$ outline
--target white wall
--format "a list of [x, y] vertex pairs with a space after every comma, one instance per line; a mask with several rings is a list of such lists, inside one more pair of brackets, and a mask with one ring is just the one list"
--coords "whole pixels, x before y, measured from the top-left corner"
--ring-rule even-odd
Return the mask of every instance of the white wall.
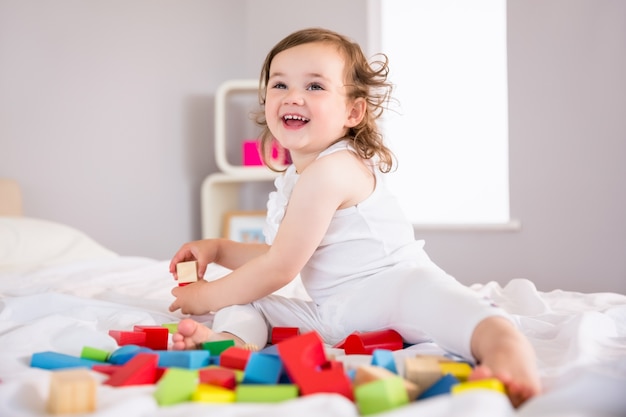
[[[76, 0], [0, 0], [0, 176], [14, 177], [23, 185], [26, 215], [64, 222], [83, 230], [107, 246], [123, 254], [167, 258], [185, 241], [200, 237], [199, 190], [203, 177], [216, 170], [212, 150], [214, 92], [220, 83], [231, 78], [257, 78], [266, 51], [288, 32], [306, 26], [325, 26], [348, 34], [370, 51], [373, 44], [367, 32], [371, 19], [362, 0], [323, 1], [251, 0], [94, 0], [87, 2]], [[509, 0], [511, 200], [512, 215], [522, 221], [521, 233], [418, 232], [434, 260], [465, 283], [509, 280], [520, 276], [534, 280], [540, 289], [562, 288], [579, 291], [626, 291], [626, 183], [626, 123], [623, 116], [626, 112], [626, 3], [619, 0]]]

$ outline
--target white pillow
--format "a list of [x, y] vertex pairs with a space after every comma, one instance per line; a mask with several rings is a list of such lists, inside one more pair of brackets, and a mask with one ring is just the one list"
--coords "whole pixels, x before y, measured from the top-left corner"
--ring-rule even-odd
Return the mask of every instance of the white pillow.
[[85, 234], [69, 226], [45, 220], [25, 217], [0, 217], [0, 272], [32, 269], [36, 267], [48, 266], [80, 260], [96, 259], [117, 257], [117, 254], [99, 244]]

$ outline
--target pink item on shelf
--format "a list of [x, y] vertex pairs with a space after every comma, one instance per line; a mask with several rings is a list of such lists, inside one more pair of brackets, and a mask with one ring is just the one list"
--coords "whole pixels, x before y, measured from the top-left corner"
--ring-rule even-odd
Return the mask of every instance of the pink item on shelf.
[[[260, 140], [247, 140], [243, 141], [243, 166], [259, 166], [264, 165], [260, 153]], [[271, 157], [272, 161], [280, 165], [287, 165], [291, 163], [290, 157], [288, 152], [278, 144], [275, 140], [272, 144], [272, 148]]]
[[263, 165], [259, 149], [260, 141], [256, 140], [247, 140], [243, 142], [243, 166], [256, 166]]

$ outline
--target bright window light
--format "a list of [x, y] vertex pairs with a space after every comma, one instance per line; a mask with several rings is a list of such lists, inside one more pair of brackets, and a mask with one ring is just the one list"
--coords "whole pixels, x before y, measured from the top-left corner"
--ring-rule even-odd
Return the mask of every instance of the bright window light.
[[389, 185], [399, 199], [407, 215], [413, 223], [430, 225], [479, 224], [509, 223], [507, 70], [506, 59], [506, 0], [381, 0], [381, 48], [390, 58], [390, 79], [394, 86], [394, 96], [398, 103], [387, 112], [382, 124], [386, 139], [399, 160], [398, 170], [389, 176]]

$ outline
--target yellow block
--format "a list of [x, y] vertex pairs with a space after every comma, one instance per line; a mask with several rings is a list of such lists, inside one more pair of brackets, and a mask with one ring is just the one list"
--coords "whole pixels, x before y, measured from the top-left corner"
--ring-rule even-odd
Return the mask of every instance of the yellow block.
[[456, 394], [472, 390], [491, 390], [499, 392], [505, 394], [506, 390], [502, 382], [494, 378], [489, 378], [491, 379], [486, 379], [464, 382], [454, 385], [451, 390], [452, 394]]
[[439, 365], [442, 375], [451, 374], [455, 377], [460, 381], [466, 381], [471, 373], [473, 368], [468, 364], [463, 362], [440, 362]]
[[87, 369], [71, 369], [69, 370], [61, 370], [52, 372], [50, 379], [50, 387], [47, 408], [49, 413], [54, 414], [88, 413], [95, 411], [96, 405], [96, 381]]
[[228, 403], [235, 402], [236, 396], [235, 392], [226, 388], [216, 386], [208, 384], [198, 384], [196, 391], [192, 395], [192, 401], [212, 403]]

